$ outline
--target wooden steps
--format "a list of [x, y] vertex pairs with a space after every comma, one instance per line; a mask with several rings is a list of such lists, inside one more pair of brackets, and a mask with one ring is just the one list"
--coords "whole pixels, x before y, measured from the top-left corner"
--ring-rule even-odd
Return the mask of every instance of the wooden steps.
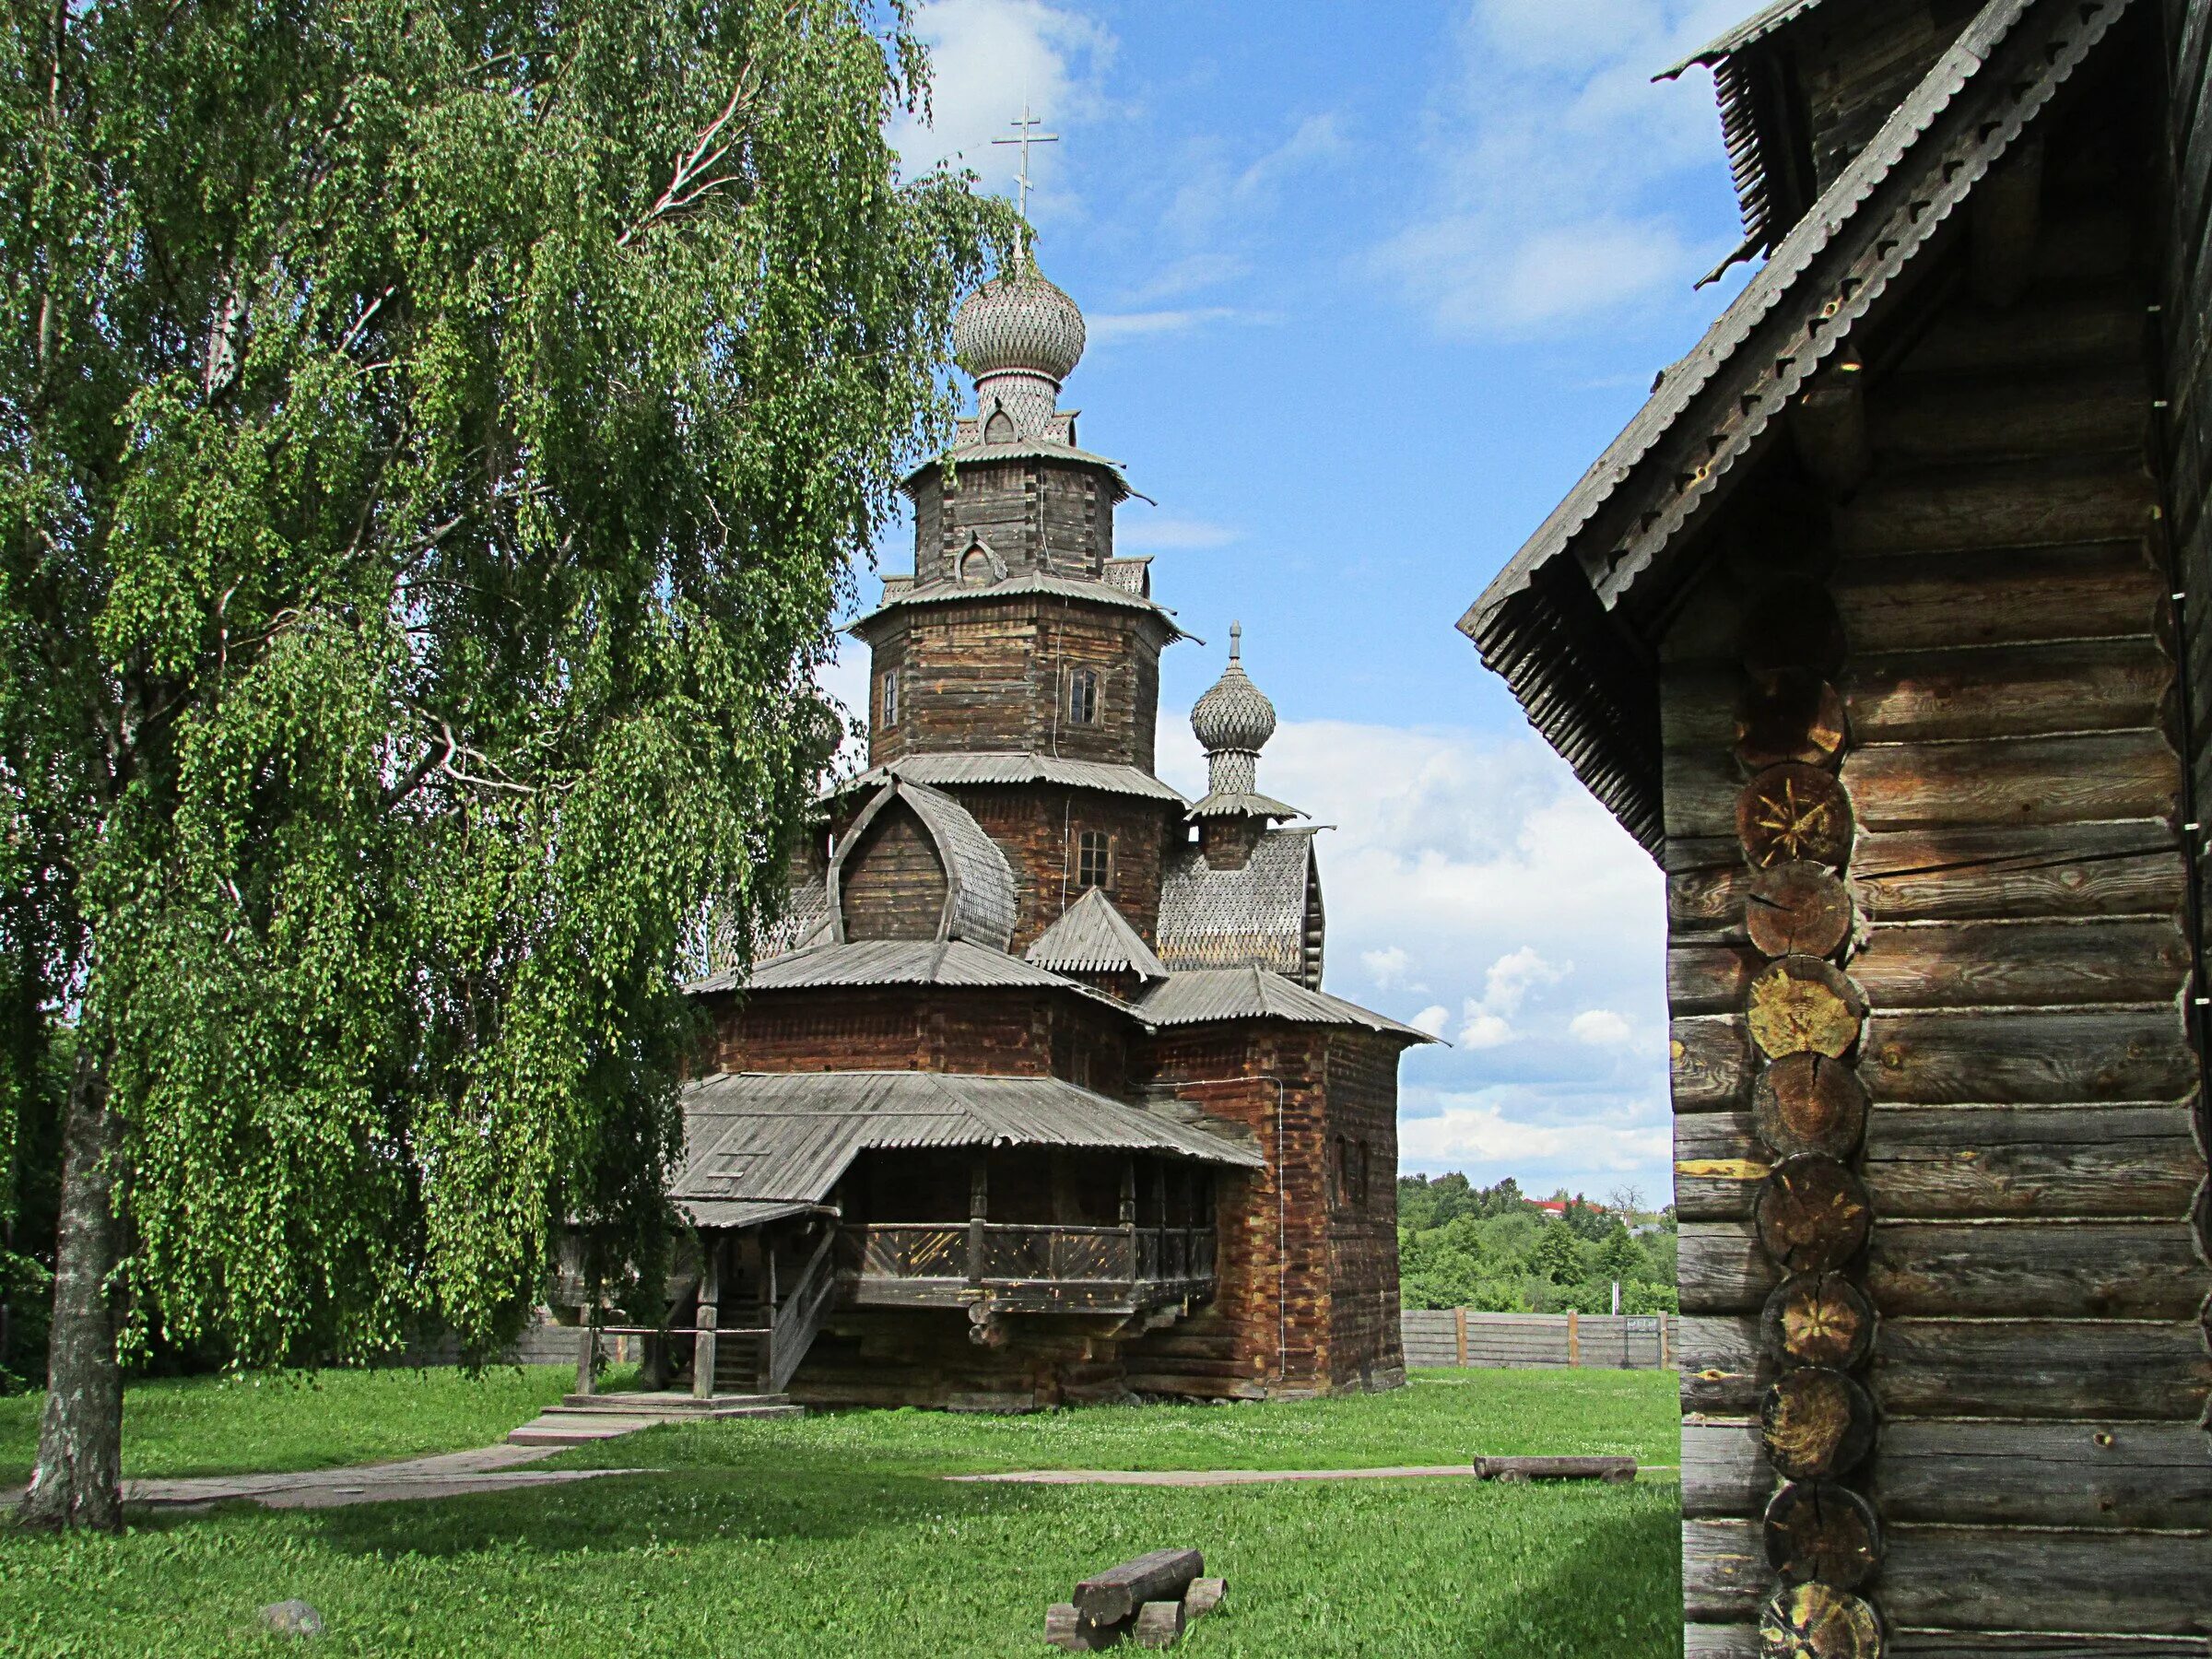
[[508, 1434], [509, 1442], [524, 1445], [573, 1445], [610, 1439], [660, 1425], [740, 1418], [788, 1418], [804, 1416], [804, 1409], [781, 1394], [718, 1394], [705, 1399], [671, 1392], [566, 1395], [561, 1403]]

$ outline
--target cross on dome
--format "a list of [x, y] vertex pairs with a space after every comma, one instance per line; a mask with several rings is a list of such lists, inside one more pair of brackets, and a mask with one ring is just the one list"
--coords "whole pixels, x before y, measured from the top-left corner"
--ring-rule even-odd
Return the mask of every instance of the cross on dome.
[[[1026, 227], [1029, 194], [1032, 182], [1029, 172], [1030, 147], [1032, 143], [1051, 143], [1059, 141], [1059, 135], [1034, 133], [1031, 129], [1040, 124], [1041, 119], [1031, 114], [1025, 97], [1021, 118], [1007, 124], [1019, 129], [1018, 137], [991, 139], [993, 146], [1019, 146], [1019, 154], [1016, 177], [1018, 187], [1018, 210]], [[1016, 251], [1018, 259], [1026, 255], [1025, 230], [1018, 230]]]

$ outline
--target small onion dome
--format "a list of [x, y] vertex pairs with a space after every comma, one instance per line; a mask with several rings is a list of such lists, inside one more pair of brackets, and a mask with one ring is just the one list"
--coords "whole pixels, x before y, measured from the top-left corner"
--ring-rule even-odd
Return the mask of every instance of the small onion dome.
[[1223, 675], [1194, 706], [1191, 718], [1192, 728], [1203, 748], [1210, 755], [1224, 751], [1257, 754], [1276, 730], [1277, 717], [1273, 703], [1246, 675], [1241, 665], [1241, 624], [1231, 623], [1230, 662]]
[[1040, 274], [1032, 260], [1024, 259], [975, 290], [960, 305], [952, 323], [955, 355], [961, 367], [977, 379], [1007, 372], [1039, 374], [1057, 382], [1064, 381], [1082, 358], [1087, 337], [1083, 317], [1071, 297]]

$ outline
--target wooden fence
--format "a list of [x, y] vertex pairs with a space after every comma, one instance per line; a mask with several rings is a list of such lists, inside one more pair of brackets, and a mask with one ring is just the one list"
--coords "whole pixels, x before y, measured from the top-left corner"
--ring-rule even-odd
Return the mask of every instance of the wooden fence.
[[1484, 1312], [1464, 1310], [1403, 1312], [1402, 1330], [1406, 1365], [1410, 1367], [1449, 1367], [1665, 1369], [1676, 1365], [1676, 1315], [1595, 1315]]

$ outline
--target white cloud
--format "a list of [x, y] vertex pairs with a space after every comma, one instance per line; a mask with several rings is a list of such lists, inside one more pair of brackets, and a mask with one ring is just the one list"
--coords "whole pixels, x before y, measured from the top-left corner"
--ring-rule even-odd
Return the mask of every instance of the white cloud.
[[1478, 1002], [1470, 999], [1466, 1005], [1464, 1022], [1457, 1039], [1461, 1046], [1474, 1052], [1500, 1047], [1514, 1040], [1515, 1033], [1510, 1020], [1504, 1017], [1484, 1010]]
[[1127, 518], [1115, 525], [1116, 548], [1135, 551], [1160, 549], [1202, 549], [1225, 546], [1241, 538], [1242, 532], [1235, 527], [1196, 519], [1150, 513]]
[[1685, 180], [1707, 189], [1716, 135], [1708, 84], [1701, 73], [1654, 86], [1649, 76], [1731, 22], [1737, 0], [1471, 0], [1458, 31], [1457, 50], [1422, 122], [1425, 183], [1406, 224], [1377, 252], [1376, 262], [1447, 333], [1463, 335], [1519, 335], [1643, 303], [1690, 283], [1725, 248], [1684, 228]]
[[1271, 314], [1244, 312], [1237, 308], [1215, 306], [1126, 312], [1108, 312], [1086, 316], [1087, 341], [1093, 346], [1111, 345], [1124, 340], [1182, 333], [1216, 322], [1275, 322]]
[[1441, 1110], [1403, 1121], [1400, 1132], [1402, 1166], [1433, 1170], [1458, 1169], [1495, 1178], [1495, 1173], [1514, 1173], [1524, 1189], [1541, 1192], [1561, 1184], [1572, 1190], [1602, 1189], [1603, 1177], [1646, 1175], [1654, 1163], [1663, 1166], [1671, 1156], [1671, 1127], [1665, 1124], [1618, 1124], [1598, 1135], [1585, 1123], [1544, 1121], [1540, 1105], [1499, 1090], [1441, 1096]]
[[1406, 982], [1411, 964], [1410, 955], [1401, 947], [1393, 945], [1384, 948], [1363, 951], [1360, 959], [1373, 982], [1381, 989], [1390, 989]]
[[1495, 960], [1487, 971], [1483, 1007], [1509, 1017], [1518, 1014], [1531, 988], [1557, 984], [1572, 971], [1572, 962], [1556, 964], [1547, 960], [1532, 947], [1524, 946]]
[[[915, 29], [930, 47], [933, 65], [930, 121], [901, 116], [890, 135], [908, 170], [918, 172], [943, 159], [969, 168], [994, 190], [1012, 185], [1019, 151], [992, 140], [1012, 136], [1025, 101], [1048, 133], [1099, 115], [1106, 105], [1100, 80], [1115, 49], [1112, 34], [1081, 14], [1032, 0], [932, 0], [916, 13]], [[1078, 206], [1061, 182], [1060, 145], [1047, 144], [1030, 147], [1030, 218], [1041, 225], [1076, 212]]]
[[1441, 1037], [1450, 1019], [1449, 1010], [1441, 1005], [1432, 1005], [1411, 1016], [1407, 1023], [1433, 1037]]
[[1626, 1018], [1612, 1010], [1601, 1008], [1590, 1008], [1578, 1013], [1569, 1024], [1570, 1034], [1580, 1041], [1594, 1047], [1606, 1048], [1623, 1048], [1634, 1040], [1634, 1028]]

